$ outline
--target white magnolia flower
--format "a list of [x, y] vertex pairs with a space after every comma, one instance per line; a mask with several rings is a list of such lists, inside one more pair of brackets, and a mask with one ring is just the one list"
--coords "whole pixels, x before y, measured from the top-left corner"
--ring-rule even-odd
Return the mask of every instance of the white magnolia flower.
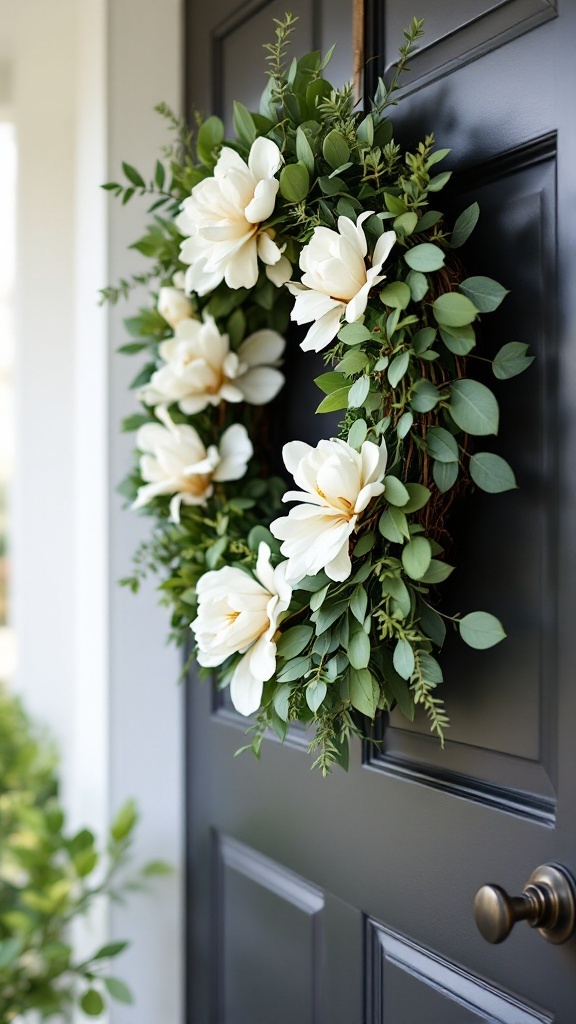
[[159, 289], [157, 308], [161, 315], [166, 321], [172, 329], [176, 329], [177, 325], [183, 320], [192, 316], [193, 312], [193, 308], [190, 301], [186, 296], [183, 290], [177, 287], [164, 286]]
[[195, 429], [185, 424], [175, 424], [164, 409], [158, 409], [157, 414], [165, 424], [151, 423], [142, 426], [137, 433], [137, 447], [142, 453], [140, 461], [140, 472], [145, 484], [140, 487], [132, 508], [142, 507], [159, 495], [173, 495], [170, 504], [170, 516], [174, 522], [179, 523], [181, 505], [204, 505], [213, 492], [213, 483], [240, 479], [244, 476], [248, 462], [253, 453], [253, 448], [244, 425], [232, 424], [222, 435], [219, 446], [211, 445], [206, 449]]
[[190, 626], [195, 633], [199, 650], [198, 661], [204, 667], [218, 666], [237, 651], [243, 655], [235, 668], [230, 687], [232, 703], [240, 714], [249, 715], [257, 710], [261, 702], [263, 683], [273, 676], [276, 665], [276, 645], [273, 640], [280, 614], [288, 608], [293, 590], [286, 580], [286, 561], [273, 569], [270, 562], [270, 548], [263, 542], [259, 544], [257, 564], [254, 577], [238, 568], [227, 566], [219, 570], [206, 572], [197, 583], [198, 615]]
[[282, 500], [302, 502], [291, 509], [288, 516], [275, 520], [270, 527], [272, 534], [283, 541], [281, 551], [288, 558], [287, 580], [296, 582], [323, 569], [333, 581], [345, 581], [351, 573], [349, 539], [357, 525], [358, 518], [374, 497], [383, 493], [387, 454], [384, 442], [380, 446], [365, 440], [359, 453], [342, 439], [320, 440], [316, 448], [297, 440], [284, 445], [283, 456], [286, 466], [301, 490], [287, 492]]
[[314, 322], [301, 345], [302, 349], [319, 351], [327, 346], [337, 334], [343, 317], [350, 323], [357, 321], [365, 311], [370, 290], [386, 278], [380, 271], [396, 240], [395, 231], [384, 232], [376, 243], [370, 266], [366, 267], [367, 242], [362, 223], [374, 213], [369, 210], [358, 217], [357, 223], [342, 215], [338, 220], [338, 232], [325, 227], [316, 227], [310, 241], [303, 249], [300, 256], [300, 266], [303, 272], [301, 283], [290, 282], [287, 287], [297, 297], [290, 317], [299, 324]]
[[212, 176], [199, 182], [182, 205], [182, 212], [176, 220], [177, 227], [185, 237], [181, 247], [181, 261], [190, 265], [185, 278], [187, 292], [193, 291], [202, 296], [213, 290], [223, 279], [230, 288], [254, 288], [258, 277], [258, 256], [265, 265], [268, 276], [277, 286], [286, 282], [291, 274], [291, 266], [274, 240], [274, 231], [260, 226], [273, 214], [279, 182], [275, 176], [282, 162], [280, 150], [273, 141], [259, 136], [252, 145], [247, 163], [231, 148], [223, 146]]
[[204, 322], [194, 319], [181, 320], [176, 327], [174, 337], [160, 343], [159, 352], [164, 364], [153, 374], [149, 383], [140, 390], [138, 397], [148, 405], [166, 405], [176, 402], [185, 414], [194, 415], [210, 405], [217, 406], [223, 401], [232, 402], [245, 401], [254, 405], [262, 405], [271, 401], [283, 386], [284, 376], [277, 368], [285, 346], [285, 340], [275, 331], [268, 329], [259, 330], [245, 339], [236, 353], [231, 351], [229, 337], [220, 333], [212, 317], [206, 316]]

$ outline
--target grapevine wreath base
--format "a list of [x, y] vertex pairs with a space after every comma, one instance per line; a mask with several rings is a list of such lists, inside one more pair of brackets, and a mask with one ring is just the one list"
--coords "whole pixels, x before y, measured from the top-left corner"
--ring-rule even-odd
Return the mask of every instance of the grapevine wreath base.
[[[387, 111], [423, 28], [417, 19], [411, 23], [390, 85], [381, 80], [367, 112], [356, 111], [351, 85], [336, 90], [323, 76], [328, 62], [316, 52], [288, 61], [287, 48], [295, 18], [276, 21], [276, 40], [267, 47], [267, 82], [257, 114], [234, 103], [235, 139], [225, 140], [223, 122], [212, 116], [190, 129], [161, 105], [175, 138], [149, 183], [129, 164], [122, 165], [127, 182], [104, 185], [125, 203], [135, 195], [151, 196], [154, 215], [143, 237], [132, 246], [150, 260], [149, 270], [102, 293], [113, 302], [136, 285], [146, 285], [151, 301], [125, 324], [134, 339], [120, 350], [150, 357], [133, 382], [142, 410], [125, 421], [125, 430], [136, 430], [137, 462], [121, 489], [131, 502], [154, 519], [153, 537], [138, 550], [129, 584], [135, 591], [146, 572], [158, 572], [176, 639], [183, 642], [192, 627], [197, 661], [226, 688], [239, 714], [257, 716], [250, 747], [257, 753], [268, 726], [283, 740], [292, 719], [312, 724], [317, 763], [325, 773], [334, 762], [346, 766], [349, 736], [362, 730], [362, 722], [396, 706], [410, 719], [420, 703], [440, 741], [449, 722], [437, 690], [443, 679], [439, 656], [449, 624], [471, 648], [486, 649], [505, 637], [500, 621], [484, 610], [448, 616], [441, 608], [441, 586], [454, 570], [445, 559], [452, 503], [467, 486], [493, 493], [516, 487], [511, 466], [482, 442], [498, 432], [499, 410], [495, 395], [474, 373], [511, 378], [531, 364], [526, 345], [509, 341], [492, 357], [476, 355], [477, 329], [506, 296], [505, 288], [488, 277], [466, 277], [456, 253], [473, 231], [480, 213], [476, 202], [462, 212], [451, 229], [435, 205], [451, 174], [438, 168], [450, 151], [436, 148], [432, 134], [407, 151], [397, 145]], [[282, 360], [286, 345], [298, 345], [289, 321], [301, 325], [301, 349], [323, 353], [327, 370], [315, 379], [322, 395], [317, 413], [342, 412], [339, 435], [312, 446], [295, 439], [282, 449], [289, 485], [272, 474], [269, 406], [284, 384]], [[493, 352], [492, 339], [483, 331], [482, 350]]]

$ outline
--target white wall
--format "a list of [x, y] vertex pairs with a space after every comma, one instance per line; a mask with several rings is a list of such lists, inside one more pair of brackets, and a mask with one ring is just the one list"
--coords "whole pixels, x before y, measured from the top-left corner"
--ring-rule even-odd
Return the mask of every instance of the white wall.
[[0, 27], [9, 24], [19, 156], [17, 344], [17, 477], [13, 502], [14, 617], [21, 656], [17, 684], [32, 711], [49, 724], [62, 746], [64, 793], [74, 821], [102, 827], [127, 796], [135, 796], [142, 814], [135, 862], [162, 857], [176, 866], [175, 876], [93, 923], [91, 942], [108, 932], [115, 938], [130, 937], [134, 945], [114, 970], [136, 990], [137, 1007], [114, 1007], [112, 1024], [179, 1024], [181, 1017], [181, 865], [182, 835], [181, 724], [178, 654], [165, 648], [166, 612], [158, 608], [152, 586], [136, 598], [119, 589], [116, 581], [129, 570], [131, 553], [147, 527], [122, 508], [113, 490], [129, 464], [131, 440], [117, 432], [120, 418], [135, 408], [125, 386], [135, 371], [134, 362], [114, 354], [124, 337], [120, 321], [132, 308], [104, 312], [96, 307], [96, 289], [137, 267], [140, 259], [125, 249], [143, 227], [143, 207], [116, 207], [97, 186], [117, 174], [121, 159], [150, 168], [164, 139], [162, 125], [151, 109], [161, 98], [178, 107], [181, 70], [180, 0], [0, 0]]

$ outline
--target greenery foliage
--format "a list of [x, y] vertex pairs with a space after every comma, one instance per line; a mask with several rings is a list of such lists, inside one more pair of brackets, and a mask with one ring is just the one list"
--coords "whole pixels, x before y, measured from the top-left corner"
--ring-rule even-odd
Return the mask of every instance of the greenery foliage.
[[53, 744], [32, 725], [20, 702], [0, 687], [0, 1024], [22, 1019], [30, 1011], [36, 1011], [42, 1021], [54, 1015], [66, 1015], [75, 1003], [89, 1016], [99, 1016], [105, 1009], [109, 997], [129, 1004], [133, 998], [126, 984], [112, 973], [112, 963], [129, 943], [116, 941], [96, 950], [88, 959], [77, 960], [70, 942], [70, 924], [102, 898], [119, 899], [127, 889], [141, 883], [145, 876], [166, 871], [164, 864], [149, 864], [130, 885], [120, 879], [129, 857], [138, 816], [132, 800], [120, 809], [110, 829], [105, 850], [99, 848], [94, 834], [86, 828], [74, 833], [68, 829], [58, 795], [57, 760]]
[[[445, 558], [450, 542], [450, 513], [460, 495], [473, 486], [494, 494], [516, 487], [512, 467], [485, 442], [499, 432], [499, 405], [487, 382], [487, 366], [499, 381], [517, 375], [533, 362], [524, 343], [507, 342], [491, 360], [477, 354], [477, 330], [486, 315], [499, 308], [507, 292], [488, 276], [467, 277], [458, 253], [476, 227], [480, 208], [473, 202], [450, 227], [436, 203], [452, 172], [439, 169], [450, 151], [436, 148], [433, 134], [406, 150], [396, 141], [388, 111], [423, 27], [413, 19], [391, 84], [381, 81], [367, 111], [357, 111], [351, 86], [336, 90], [324, 76], [328, 59], [316, 52], [288, 61], [288, 44], [294, 18], [276, 21], [276, 41], [267, 48], [268, 81], [257, 113], [234, 103], [235, 138], [225, 143], [247, 160], [253, 141], [262, 135], [276, 143], [283, 156], [276, 207], [268, 224], [297, 274], [300, 253], [318, 227], [335, 229], [341, 216], [355, 223], [362, 211], [375, 211], [363, 225], [371, 252], [385, 229], [395, 231], [396, 242], [386, 269], [386, 282], [371, 289], [365, 312], [356, 322], [342, 324], [335, 340], [325, 352], [327, 371], [315, 379], [321, 395], [318, 414], [342, 411], [340, 437], [358, 452], [366, 439], [387, 444], [388, 466], [384, 491], [363, 513], [351, 542], [352, 574], [343, 582], [333, 582], [323, 571], [296, 584], [290, 608], [278, 625], [276, 674], [266, 683], [250, 748], [258, 754], [263, 734], [269, 726], [283, 739], [292, 720], [314, 724], [316, 761], [325, 773], [334, 762], [347, 765], [349, 736], [362, 730], [363, 722], [397, 706], [410, 719], [420, 704], [441, 741], [448, 721], [438, 690], [443, 678], [439, 655], [448, 627], [457, 628], [464, 642], [482, 651], [505, 637], [500, 621], [484, 610], [449, 617], [442, 610], [439, 591], [454, 568]], [[280, 545], [267, 528], [279, 509], [284, 484], [271, 474], [264, 413], [258, 407], [225, 405], [186, 417], [174, 403], [169, 410], [175, 423], [192, 422], [206, 444], [216, 443], [224, 427], [240, 418], [255, 441], [256, 454], [243, 481], [218, 486], [206, 506], [183, 507], [180, 524], [169, 521], [167, 497], [156, 498], [143, 510], [154, 518], [154, 536], [137, 552], [135, 572], [125, 583], [135, 590], [148, 570], [161, 575], [160, 589], [172, 612], [173, 635], [182, 642], [197, 607], [196, 583], [206, 571], [232, 564], [253, 571], [259, 543], [265, 539], [277, 564], [281, 559]], [[181, 237], [173, 217], [196, 184], [212, 176], [225, 138], [224, 124], [217, 118], [199, 119], [192, 130], [163, 108], [177, 139], [149, 181], [125, 163], [126, 182], [104, 185], [125, 203], [135, 195], [153, 195], [154, 219], [134, 247], [152, 262], [150, 271], [134, 280], [149, 283], [152, 302], [125, 323], [132, 339], [120, 351], [146, 354], [147, 361], [132, 384], [139, 389], [159, 366], [158, 344], [173, 333], [155, 307], [158, 288], [186, 268], [179, 258]], [[222, 283], [206, 296], [191, 296], [195, 315], [211, 314], [235, 350], [249, 332], [268, 326], [285, 333], [293, 301], [287, 289], [275, 287], [262, 271], [254, 289], [232, 289]], [[134, 500], [143, 481], [137, 465], [121, 488], [126, 497]], [[152, 409], [147, 406], [123, 423], [131, 431], [155, 418]], [[220, 685], [227, 686], [238, 660], [235, 654], [216, 669]], [[129, 281], [103, 293], [112, 302], [130, 289]]]

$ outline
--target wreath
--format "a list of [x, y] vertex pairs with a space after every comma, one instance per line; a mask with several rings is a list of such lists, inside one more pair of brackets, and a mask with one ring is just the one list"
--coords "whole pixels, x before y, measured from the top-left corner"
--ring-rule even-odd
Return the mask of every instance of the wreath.
[[[154, 517], [153, 537], [136, 551], [134, 574], [125, 581], [134, 591], [150, 570], [161, 575], [160, 591], [172, 612], [172, 635], [181, 642], [193, 632], [193, 658], [225, 688], [240, 715], [257, 715], [249, 746], [256, 753], [269, 726], [283, 740], [292, 720], [313, 725], [315, 762], [325, 774], [335, 762], [346, 767], [349, 736], [363, 732], [367, 721], [397, 706], [410, 719], [421, 704], [441, 742], [449, 722], [437, 689], [444, 679], [438, 658], [449, 624], [471, 648], [488, 649], [506, 636], [499, 620], [485, 610], [449, 615], [439, 607], [441, 585], [454, 570], [448, 561], [451, 510], [467, 487], [494, 493], [516, 487], [513, 471], [502, 457], [472, 440], [498, 434], [498, 400], [473, 367], [503, 380], [522, 372], [532, 361], [524, 344], [509, 341], [491, 360], [474, 353], [480, 318], [499, 307], [506, 289], [488, 277], [466, 277], [456, 252], [473, 231], [480, 213], [476, 202], [460, 213], [450, 231], [435, 204], [452, 173], [438, 169], [450, 150], [436, 149], [433, 135], [406, 151], [395, 140], [388, 110], [424, 27], [413, 19], [389, 85], [380, 79], [368, 112], [357, 112], [351, 84], [336, 90], [323, 75], [330, 57], [314, 52], [288, 62], [287, 48], [296, 18], [276, 20], [275, 41], [267, 46], [267, 82], [257, 114], [234, 102], [235, 139], [226, 141], [222, 120], [212, 116], [189, 127], [160, 105], [175, 136], [149, 183], [130, 165], [122, 164], [127, 183], [110, 182], [104, 187], [127, 202], [135, 195], [152, 195], [153, 221], [133, 247], [152, 261], [149, 270], [102, 292], [112, 302], [145, 284], [152, 302], [125, 323], [133, 339], [119, 351], [151, 356], [132, 383], [143, 410], [124, 421], [124, 430], [137, 430], [135, 466], [121, 489], [133, 506]], [[327, 370], [315, 379], [323, 396], [316, 413], [343, 412], [338, 435], [312, 446], [296, 439], [283, 446], [283, 462], [294, 483], [276, 477], [269, 409], [284, 382], [282, 363], [286, 345], [298, 345], [289, 321], [306, 329], [300, 348], [323, 353]]]

